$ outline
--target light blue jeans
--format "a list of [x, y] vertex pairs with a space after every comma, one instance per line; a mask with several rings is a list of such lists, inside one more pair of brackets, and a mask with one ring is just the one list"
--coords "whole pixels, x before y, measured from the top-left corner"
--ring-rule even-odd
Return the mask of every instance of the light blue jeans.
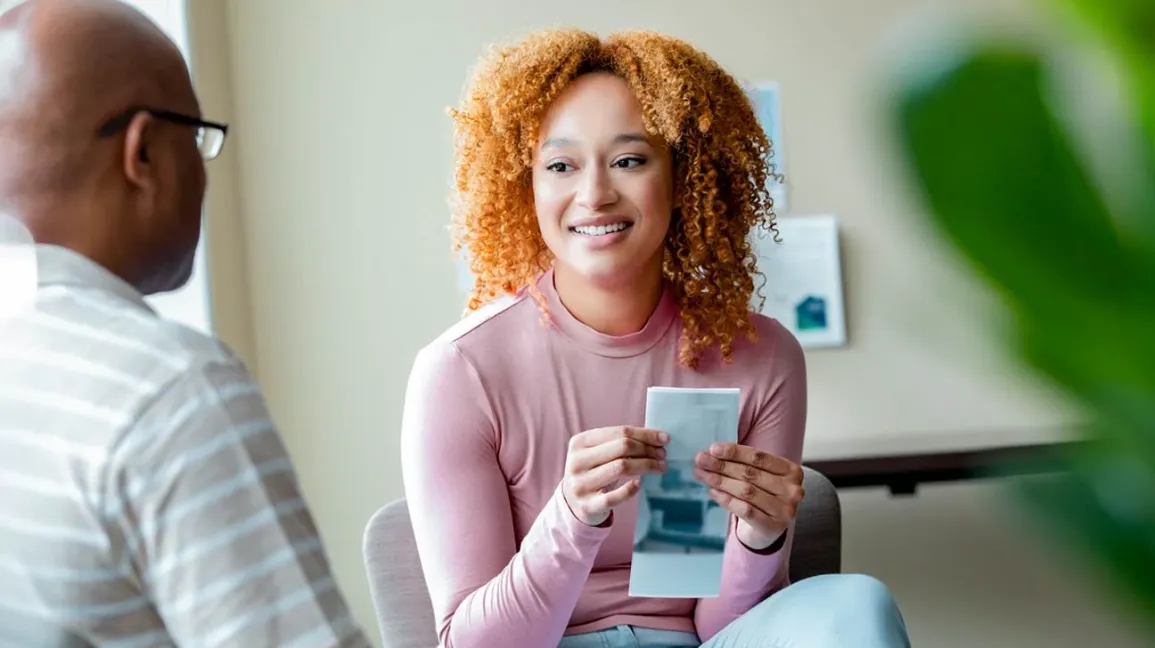
[[558, 648], [864, 648], [911, 648], [903, 618], [888, 588], [874, 577], [852, 574], [831, 574], [807, 578], [776, 593], [730, 624], [703, 645], [693, 633], [663, 631], [627, 626], [620, 626], [600, 631], [564, 637]]

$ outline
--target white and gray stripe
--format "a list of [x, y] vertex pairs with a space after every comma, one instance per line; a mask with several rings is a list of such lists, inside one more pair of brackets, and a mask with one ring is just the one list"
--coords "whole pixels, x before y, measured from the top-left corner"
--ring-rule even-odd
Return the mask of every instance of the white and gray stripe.
[[36, 310], [0, 326], [0, 644], [62, 646], [369, 646], [335, 584], [325, 552], [287, 454], [258, 389], [241, 363], [218, 342], [158, 317], [135, 290], [89, 260], [61, 248], [39, 246], [41, 287]]

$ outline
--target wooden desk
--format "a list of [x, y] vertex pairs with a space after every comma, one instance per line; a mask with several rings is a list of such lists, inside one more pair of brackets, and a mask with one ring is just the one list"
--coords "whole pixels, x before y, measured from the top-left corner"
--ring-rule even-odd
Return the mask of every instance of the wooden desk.
[[894, 495], [914, 495], [919, 484], [970, 480], [998, 476], [1035, 474], [1053, 471], [1055, 453], [1069, 450], [1081, 442], [1069, 432], [1043, 429], [949, 434], [932, 434], [831, 441], [808, 442], [803, 452], [803, 463], [825, 475], [837, 489], [886, 486]]

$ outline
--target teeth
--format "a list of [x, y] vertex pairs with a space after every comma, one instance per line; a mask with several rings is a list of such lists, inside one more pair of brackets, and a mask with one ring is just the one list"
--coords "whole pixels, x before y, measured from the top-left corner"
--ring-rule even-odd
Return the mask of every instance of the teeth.
[[581, 226], [573, 228], [576, 233], [592, 236], [600, 236], [625, 230], [628, 226], [626, 222], [605, 226]]

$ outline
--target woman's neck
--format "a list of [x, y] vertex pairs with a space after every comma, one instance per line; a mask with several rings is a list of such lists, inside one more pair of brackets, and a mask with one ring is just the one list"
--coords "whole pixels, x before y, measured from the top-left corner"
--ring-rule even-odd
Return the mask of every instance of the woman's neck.
[[554, 285], [558, 298], [574, 318], [595, 331], [610, 336], [620, 336], [632, 334], [642, 330], [660, 302], [663, 292], [661, 266], [654, 266], [632, 280], [613, 285], [598, 285], [580, 277], [563, 266], [554, 266]]

